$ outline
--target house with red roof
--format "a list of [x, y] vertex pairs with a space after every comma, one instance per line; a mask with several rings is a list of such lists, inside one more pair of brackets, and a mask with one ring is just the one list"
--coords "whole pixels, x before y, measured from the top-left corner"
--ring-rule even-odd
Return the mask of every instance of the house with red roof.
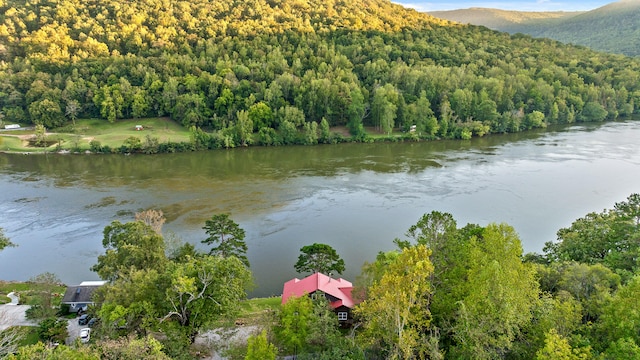
[[352, 293], [353, 287], [352, 283], [341, 278], [335, 279], [321, 273], [316, 273], [302, 279], [295, 278], [286, 282], [283, 287], [282, 300], [283, 305], [292, 297], [299, 297], [307, 295], [315, 299], [319, 296], [324, 296], [329, 302], [332, 309], [336, 312], [339, 321], [341, 325], [349, 325], [352, 319], [351, 311], [356, 305], [352, 297]]

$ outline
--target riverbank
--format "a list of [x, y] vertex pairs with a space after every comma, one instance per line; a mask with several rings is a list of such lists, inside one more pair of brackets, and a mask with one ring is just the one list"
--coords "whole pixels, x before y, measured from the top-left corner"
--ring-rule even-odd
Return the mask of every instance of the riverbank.
[[6, 153], [36, 154], [47, 153], [58, 153], [63, 154], [74, 153], [117, 152], [123, 145], [134, 151], [138, 146], [142, 147], [147, 142], [158, 143], [190, 143], [190, 131], [168, 118], [148, 118], [146, 119], [138, 119], [120, 120], [114, 123], [110, 123], [104, 120], [94, 119], [77, 120], [75, 125], [70, 124], [44, 134], [41, 142], [46, 146], [36, 146], [36, 133], [35, 128], [22, 128], [17, 130], [5, 131], [0, 132], [0, 151]]
[[461, 225], [508, 222], [520, 233], [525, 252], [542, 250], [545, 242], [555, 240], [557, 231], [590, 212], [609, 207], [632, 193], [639, 192], [640, 156], [637, 140], [640, 136], [640, 121], [582, 124], [523, 133], [477, 138], [467, 141], [443, 141], [319, 146], [249, 147], [230, 151], [205, 151], [157, 156], [27, 156], [8, 154], [0, 155], [0, 211], [6, 235], [19, 246], [5, 249], [0, 255], [0, 273], [5, 279], [25, 280], [45, 271], [55, 272], [67, 285], [97, 279], [91, 269], [102, 252], [103, 229], [114, 220], [131, 221], [134, 213], [147, 209], [161, 209], [168, 218], [164, 228], [181, 239], [205, 250], [200, 242], [207, 237], [202, 227], [213, 214], [229, 213], [246, 232], [247, 252], [257, 285], [251, 296], [268, 296], [282, 293], [282, 283], [295, 276], [294, 265], [301, 247], [317, 242], [331, 245], [347, 263], [345, 278], [355, 279], [364, 261], [374, 261], [378, 252], [394, 249], [393, 239], [400, 238], [424, 214], [434, 210], [452, 213]]

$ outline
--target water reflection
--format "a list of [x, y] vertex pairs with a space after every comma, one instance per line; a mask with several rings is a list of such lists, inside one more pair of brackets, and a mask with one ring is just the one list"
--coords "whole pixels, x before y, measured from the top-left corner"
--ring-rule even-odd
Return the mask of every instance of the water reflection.
[[434, 210], [451, 212], [461, 225], [468, 223], [508, 222], [519, 232], [528, 251], [540, 250], [545, 241], [553, 240], [558, 229], [590, 211], [598, 211], [639, 191], [637, 179], [640, 174], [640, 151], [636, 143], [640, 135], [640, 122], [620, 122], [601, 125], [578, 126], [512, 135], [494, 136], [468, 141], [442, 141], [427, 143], [344, 144], [335, 146], [255, 148], [208, 152], [143, 156], [99, 155], [42, 156], [0, 155], [0, 225], [19, 247], [5, 250], [0, 256], [0, 278], [23, 280], [45, 271], [57, 273], [65, 282], [72, 283], [97, 277], [88, 270], [102, 250], [102, 228], [114, 219], [128, 221], [137, 210], [161, 208], [169, 220], [164, 228], [197, 245], [205, 236], [201, 226], [214, 213], [230, 212], [247, 232], [250, 260], [259, 285], [255, 295], [278, 293], [283, 281], [295, 275], [293, 268], [300, 247], [315, 242], [331, 243], [348, 263], [346, 276], [353, 279], [363, 261], [373, 259], [378, 251], [392, 249], [392, 239], [401, 236], [422, 214]]

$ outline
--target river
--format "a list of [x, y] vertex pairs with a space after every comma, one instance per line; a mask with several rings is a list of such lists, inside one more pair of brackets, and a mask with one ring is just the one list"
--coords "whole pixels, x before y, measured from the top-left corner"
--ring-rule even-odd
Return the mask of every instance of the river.
[[5, 249], [0, 255], [0, 280], [24, 280], [46, 271], [56, 273], [67, 285], [98, 278], [90, 269], [102, 251], [102, 229], [113, 220], [130, 221], [136, 211], [152, 208], [163, 210], [167, 218], [165, 234], [199, 245], [206, 236], [202, 228], [204, 221], [216, 213], [229, 212], [247, 233], [248, 255], [257, 285], [252, 296], [279, 294], [285, 281], [297, 275], [293, 267], [302, 246], [318, 242], [332, 245], [346, 262], [347, 270], [342, 276], [353, 281], [363, 262], [373, 260], [377, 252], [393, 249], [393, 239], [400, 236], [424, 214], [434, 210], [451, 212], [460, 226], [470, 223], [504, 222], [513, 226], [520, 235], [525, 252], [540, 252], [545, 242], [555, 240], [557, 230], [592, 211], [600, 211], [640, 190], [640, 120], [571, 126], [521, 134], [497, 135], [465, 141], [443, 141], [412, 143], [348, 144], [301, 147], [250, 148], [193, 153], [152, 155], [40, 155], [0, 154], [0, 226], [18, 247]]

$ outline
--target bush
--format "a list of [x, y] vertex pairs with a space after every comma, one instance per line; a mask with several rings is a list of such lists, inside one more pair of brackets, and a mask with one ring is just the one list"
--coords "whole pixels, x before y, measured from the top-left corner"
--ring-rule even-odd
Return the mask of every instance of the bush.
[[48, 341], [59, 342], [63, 343], [68, 336], [67, 326], [68, 324], [66, 320], [59, 320], [55, 318], [47, 318], [40, 322], [38, 331], [39, 337], [42, 341]]
[[98, 153], [102, 152], [102, 147], [100, 141], [93, 139], [95, 140], [91, 140], [89, 144], [91, 152]]

